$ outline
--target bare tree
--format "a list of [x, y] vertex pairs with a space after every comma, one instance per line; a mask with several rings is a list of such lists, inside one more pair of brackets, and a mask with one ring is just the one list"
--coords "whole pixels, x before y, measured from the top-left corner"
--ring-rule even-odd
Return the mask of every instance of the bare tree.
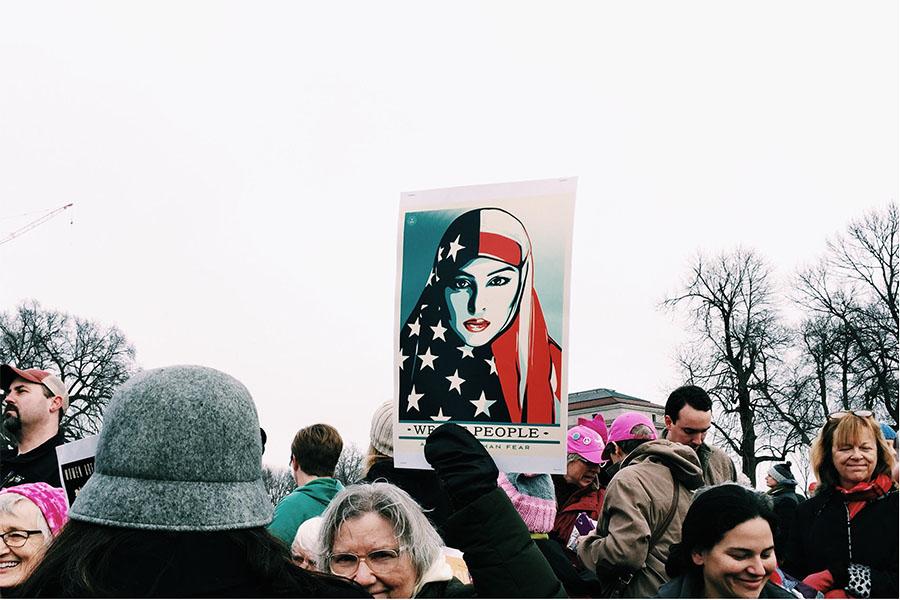
[[798, 276], [796, 299], [802, 306], [831, 323], [843, 343], [831, 356], [840, 360], [840, 391], [832, 402], [826, 401], [826, 405], [845, 408], [860, 407], [877, 410], [881, 415], [890, 418], [896, 426], [898, 418], [898, 300], [900, 296], [900, 241], [897, 236], [900, 219], [897, 205], [891, 202], [886, 209], [872, 211], [850, 224], [846, 232], [829, 241], [825, 255], [815, 266], [802, 270]]
[[363, 476], [363, 464], [365, 458], [363, 454], [355, 444], [351, 443], [344, 446], [336, 467], [334, 477], [344, 485], [350, 485], [359, 482]]
[[262, 478], [267, 493], [273, 505], [277, 505], [280, 501], [297, 487], [296, 483], [290, 470], [285, 468], [277, 468], [264, 466], [262, 470]]
[[134, 347], [116, 326], [107, 326], [58, 311], [43, 309], [37, 301], [28, 301], [9, 313], [0, 313], [0, 361], [24, 368], [38, 368], [50, 370], [60, 374], [69, 391], [70, 405], [61, 422], [61, 429], [67, 439], [79, 439], [99, 432], [105, 408], [114, 391], [137, 370]]
[[710, 259], [701, 255], [697, 259], [681, 292], [665, 300], [665, 307], [685, 307], [695, 332], [691, 345], [680, 354], [679, 361], [689, 380], [704, 387], [717, 402], [716, 431], [733, 453], [741, 457], [741, 469], [755, 485], [756, 464], [764, 460], [783, 460], [795, 440], [785, 445], [784, 428], [773, 431], [770, 424], [763, 430], [764, 444], [757, 444], [761, 434], [757, 428], [763, 411], [769, 409], [775, 395], [788, 391], [773, 385], [773, 377], [781, 364], [781, 353], [790, 341], [789, 331], [782, 325], [775, 309], [775, 299], [770, 284], [771, 275], [768, 266], [752, 250], [738, 249]]

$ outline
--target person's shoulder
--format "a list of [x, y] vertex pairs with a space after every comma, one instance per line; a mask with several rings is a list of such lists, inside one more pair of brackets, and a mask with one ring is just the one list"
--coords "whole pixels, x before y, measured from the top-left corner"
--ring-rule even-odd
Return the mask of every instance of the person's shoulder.
[[434, 581], [424, 584], [415, 597], [418, 598], [477, 598], [477, 593], [473, 584], [465, 584], [455, 577], [444, 581]]
[[345, 598], [370, 598], [371, 596], [364, 588], [351, 580], [333, 575], [305, 571], [303, 572], [295, 572], [296, 588], [292, 590], [285, 590], [285, 597]]
[[781, 599], [790, 598], [794, 599], [802, 596], [795, 593], [770, 581], [767, 581], [759, 597], [760, 598]]

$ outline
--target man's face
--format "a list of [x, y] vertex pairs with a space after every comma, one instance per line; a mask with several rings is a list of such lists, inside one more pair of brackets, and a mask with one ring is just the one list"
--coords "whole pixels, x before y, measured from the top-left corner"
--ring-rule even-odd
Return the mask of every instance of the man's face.
[[52, 407], [58, 404], [55, 397], [47, 398], [45, 394], [45, 389], [43, 385], [25, 380], [17, 377], [12, 382], [3, 402], [3, 426], [11, 433], [18, 433], [24, 428], [40, 424], [46, 420], [58, 418], [53, 410]]
[[694, 450], [698, 449], [703, 442], [706, 434], [711, 426], [711, 412], [698, 410], [686, 404], [679, 412], [674, 422], [669, 415], [665, 416], [666, 427], [668, 431], [667, 438], [671, 441], [691, 446]]

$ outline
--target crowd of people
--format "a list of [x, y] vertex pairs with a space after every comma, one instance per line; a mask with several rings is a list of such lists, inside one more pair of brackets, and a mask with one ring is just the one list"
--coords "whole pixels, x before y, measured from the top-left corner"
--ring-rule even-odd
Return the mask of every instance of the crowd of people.
[[810, 458], [817, 485], [812, 496], [799, 495], [791, 463], [773, 464], [766, 476], [766, 494], [746, 487], [729, 455], [705, 441], [712, 424], [712, 402], [705, 390], [690, 384], [678, 388], [668, 396], [662, 432], [641, 412], [624, 412], [609, 423], [599, 414], [567, 430], [565, 474], [501, 472], [483, 445], [465, 428], [450, 422], [437, 427], [425, 441], [424, 454], [432, 470], [400, 469], [393, 463], [394, 402], [379, 404], [372, 417], [369, 449], [362, 481], [345, 486], [333, 476], [344, 444], [339, 432], [328, 424], [310, 424], [297, 431], [289, 451], [295, 489], [273, 506], [263, 483], [261, 461], [264, 443], [254, 402], [243, 384], [221, 371], [197, 366], [174, 366], [140, 372], [119, 388], [108, 406], [98, 441], [93, 474], [70, 505], [61, 484], [55, 450], [64, 441], [58, 426], [70, 402], [64, 382], [49, 371], [1, 365], [3, 428], [18, 444], [3, 452], [0, 497], [0, 590], [4, 597], [318, 597], [437, 598], [487, 597], [708, 598], [898, 598], [898, 510], [896, 433], [868, 411], [842, 411], [828, 416], [813, 444]]

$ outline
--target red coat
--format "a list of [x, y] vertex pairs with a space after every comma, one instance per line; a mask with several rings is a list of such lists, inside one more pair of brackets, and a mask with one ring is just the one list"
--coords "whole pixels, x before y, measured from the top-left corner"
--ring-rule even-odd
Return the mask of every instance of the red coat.
[[[557, 498], [558, 509], [553, 529], [550, 533], [550, 537], [557, 539], [565, 546], [568, 541], [574, 527], [576, 519], [581, 512], [585, 512], [593, 520], [598, 521], [602, 505], [605, 489], [592, 485], [577, 490], [567, 498]], [[554, 475], [557, 491], [561, 486], [560, 475]]]

